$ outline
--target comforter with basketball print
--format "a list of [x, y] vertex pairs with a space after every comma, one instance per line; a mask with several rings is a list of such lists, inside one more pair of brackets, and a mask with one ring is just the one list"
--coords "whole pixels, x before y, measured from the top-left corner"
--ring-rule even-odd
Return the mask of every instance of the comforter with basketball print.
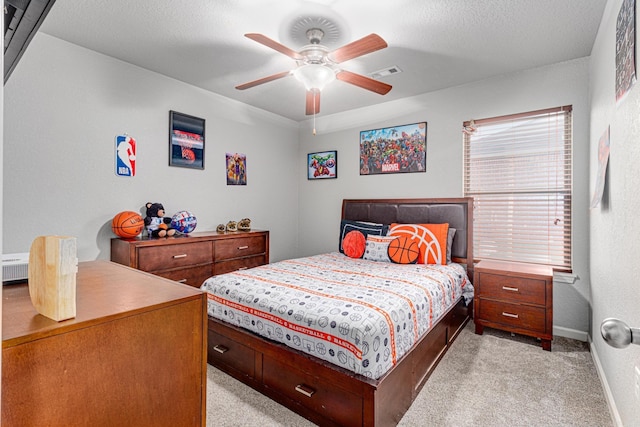
[[214, 317], [322, 359], [361, 375], [375, 379], [379, 378], [396, 364], [424, 334], [428, 332], [461, 296], [468, 302], [473, 298], [473, 288], [462, 266], [458, 264], [440, 265], [411, 264], [403, 265], [350, 258], [338, 252], [282, 261], [246, 270], [211, 277], [204, 282], [202, 289], [208, 291], [208, 315]]

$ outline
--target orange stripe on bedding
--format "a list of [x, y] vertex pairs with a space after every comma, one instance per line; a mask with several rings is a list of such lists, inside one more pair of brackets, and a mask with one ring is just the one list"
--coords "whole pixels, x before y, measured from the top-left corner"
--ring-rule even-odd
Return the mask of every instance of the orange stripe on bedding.
[[[316, 295], [328, 297], [335, 299], [359, 304], [360, 305], [366, 306], [378, 312], [384, 316], [388, 326], [389, 327], [391, 344], [390, 346], [393, 366], [395, 365], [397, 360], [397, 355], [395, 341], [395, 330], [392, 319], [388, 312], [376, 306], [357, 299], [333, 295], [304, 288], [262, 277], [259, 277], [258, 280], [268, 283], [293, 289], [304, 289], [305, 292]], [[234, 273], [239, 276], [256, 279], [256, 277], [243, 271], [239, 271]], [[290, 274], [291, 272], [287, 270], [281, 270], [270, 266], [263, 266], [263, 268], [275, 271], [285, 272]], [[325, 279], [322, 283], [331, 283], [343, 286], [346, 284], [338, 281], [329, 281]], [[312, 276], [303, 274], [299, 272], [295, 272], [298, 276], [310, 278], [316, 280], [319, 278]], [[360, 274], [353, 272], [349, 272], [355, 274]]]
[[209, 299], [233, 309], [238, 310], [257, 317], [270, 321], [290, 330], [330, 342], [343, 348], [351, 353], [360, 360], [362, 360], [362, 351], [349, 342], [330, 334], [314, 329], [289, 322], [279, 317], [263, 311], [231, 301], [222, 298], [211, 293], [207, 293]]

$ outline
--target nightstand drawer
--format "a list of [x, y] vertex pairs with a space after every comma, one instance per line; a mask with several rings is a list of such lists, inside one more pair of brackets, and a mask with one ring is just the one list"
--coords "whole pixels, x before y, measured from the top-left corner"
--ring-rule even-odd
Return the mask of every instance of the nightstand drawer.
[[545, 316], [546, 312], [544, 307], [533, 307], [524, 305], [507, 303], [479, 298], [479, 302], [480, 320], [533, 331], [537, 331], [543, 333], [545, 332]]
[[231, 259], [264, 253], [266, 252], [266, 240], [265, 236], [253, 236], [249, 237], [243, 237], [239, 238], [222, 240], [215, 242], [215, 257], [216, 261]]
[[542, 280], [480, 272], [478, 276], [480, 285], [477, 290], [479, 298], [485, 297], [513, 302], [518, 302], [532, 304], [545, 305], [546, 298], [545, 291], [546, 282]]

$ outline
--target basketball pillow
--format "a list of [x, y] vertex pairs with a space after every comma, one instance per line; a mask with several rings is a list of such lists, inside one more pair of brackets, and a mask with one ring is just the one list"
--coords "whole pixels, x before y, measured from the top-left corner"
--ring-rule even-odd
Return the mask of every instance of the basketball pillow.
[[421, 264], [447, 264], [446, 253], [449, 223], [437, 224], [403, 224], [395, 223], [390, 225], [389, 235], [396, 236], [404, 236], [416, 240], [420, 250], [420, 255], [417, 262]]
[[388, 229], [388, 225], [382, 224], [349, 220], [341, 220], [339, 239], [339, 251], [344, 254], [342, 243], [347, 233], [354, 230], [361, 232], [364, 236], [373, 235], [383, 236], [387, 235]]
[[391, 261], [398, 264], [413, 264], [417, 262], [420, 252], [417, 241], [411, 238], [404, 236], [399, 236], [390, 242], [388, 248], [388, 254]]
[[361, 258], [365, 251], [366, 243], [366, 239], [363, 233], [354, 230], [346, 234], [342, 242], [344, 254], [352, 258]]

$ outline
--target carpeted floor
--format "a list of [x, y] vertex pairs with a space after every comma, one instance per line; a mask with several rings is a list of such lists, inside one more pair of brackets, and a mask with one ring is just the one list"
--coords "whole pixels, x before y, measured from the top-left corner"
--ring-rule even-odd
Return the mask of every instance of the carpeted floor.
[[[482, 336], [474, 334], [471, 321], [444, 357], [411, 407], [400, 421], [399, 426], [475, 426], [505, 427], [526, 426], [553, 426], [608, 427], [613, 425], [597, 373], [586, 343], [559, 337], [554, 338], [551, 352], [543, 351], [535, 339], [519, 336], [487, 328]], [[252, 426], [258, 427], [279, 426], [313, 426], [313, 424], [209, 365], [207, 389], [207, 427]]]

